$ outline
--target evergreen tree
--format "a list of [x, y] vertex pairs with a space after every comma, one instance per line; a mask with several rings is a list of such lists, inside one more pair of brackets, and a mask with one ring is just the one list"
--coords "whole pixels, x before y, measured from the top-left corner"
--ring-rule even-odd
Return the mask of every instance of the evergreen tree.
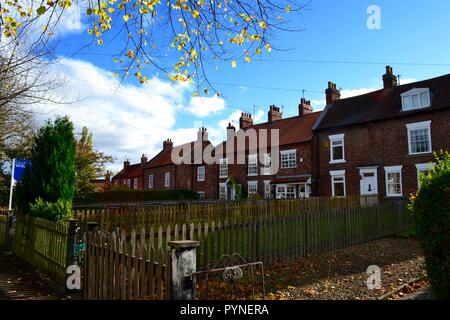
[[76, 179], [75, 168], [75, 149], [76, 144], [73, 132], [73, 123], [66, 117], [56, 119], [53, 125], [49, 120], [46, 125], [39, 130], [31, 151], [32, 170], [26, 170], [22, 182], [17, 186], [16, 199], [17, 207], [21, 213], [29, 213], [30, 206], [36, 203], [37, 198], [41, 198], [43, 202], [54, 203], [62, 201], [71, 203], [75, 192]]

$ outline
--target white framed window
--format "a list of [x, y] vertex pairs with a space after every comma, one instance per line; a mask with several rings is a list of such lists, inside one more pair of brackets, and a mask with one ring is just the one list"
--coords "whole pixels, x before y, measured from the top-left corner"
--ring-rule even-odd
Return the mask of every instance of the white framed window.
[[201, 166], [197, 168], [197, 181], [202, 182], [200, 181], [205, 181], [205, 166]]
[[253, 154], [248, 156], [248, 176], [257, 176], [258, 174], [258, 163], [257, 154]]
[[292, 199], [296, 198], [296, 185], [277, 185], [276, 188], [276, 198], [279, 199]]
[[219, 186], [219, 199], [224, 200], [228, 199], [227, 198], [227, 192], [226, 183], [220, 183]]
[[346, 187], [345, 174], [345, 170], [340, 170], [338, 171], [330, 171], [331, 178], [332, 192], [332, 196], [335, 197], [345, 197], [346, 195]]
[[264, 154], [263, 159], [263, 175], [269, 175], [271, 174], [270, 169], [271, 171], [271, 158], [270, 154]]
[[249, 180], [248, 185], [248, 194], [249, 196], [253, 194], [257, 194], [258, 190], [258, 182], [256, 181], [252, 181], [250, 182]]
[[416, 164], [417, 174], [418, 187], [420, 190], [420, 178], [421, 174], [426, 175], [428, 175], [429, 171], [433, 169], [434, 168], [436, 164], [434, 163], [425, 163], [421, 164]]
[[127, 185], [127, 179], [123, 179], [123, 182], [122, 180], [123, 185]]
[[219, 160], [219, 178], [227, 178], [228, 176], [228, 159], [226, 158], [224, 158]]
[[402, 190], [402, 166], [391, 166], [389, 167], [385, 167], [386, 192], [386, 196], [389, 197], [399, 197], [403, 195]]
[[295, 149], [290, 150], [280, 151], [281, 157], [281, 167], [282, 169], [291, 168], [295, 168], [297, 165], [297, 159], [296, 154], [297, 156], [297, 150]]
[[170, 172], [166, 172], [165, 175], [165, 187], [170, 187]]
[[412, 123], [406, 125], [408, 132], [408, 147], [410, 155], [432, 153], [431, 128], [431, 121], [423, 121], [425, 122]]
[[270, 181], [264, 181], [264, 198], [266, 199], [270, 199], [271, 197], [271, 190]]
[[127, 179], [127, 187], [131, 189], [131, 179]]
[[430, 91], [428, 88], [416, 88], [401, 94], [402, 102], [402, 110], [405, 111], [424, 108], [431, 106]]
[[133, 189], [138, 189], [138, 178], [136, 178], [138, 177], [134, 178], [133, 183]]
[[345, 155], [344, 138], [344, 134], [338, 134], [340, 135], [335, 135], [329, 136], [330, 144], [330, 163], [345, 163]]
[[148, 187], [149, 189], [153, 189], [154, 187], [154, 175], [152, 174], [148, 176]]
[[197, 192], [199, 195], [199, 199], [205, 199], [205, 192], [203, 191], [199, 191]]

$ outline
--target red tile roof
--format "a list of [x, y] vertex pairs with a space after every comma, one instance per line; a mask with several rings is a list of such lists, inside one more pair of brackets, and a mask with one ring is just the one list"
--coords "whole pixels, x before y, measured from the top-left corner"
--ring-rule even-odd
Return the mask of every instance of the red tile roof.
[[[250, 126], [243, 129], [244, 132], [250, 129], [258, 130], [263, 129], [268, 130], [267, 137], [268, 135], [268, 147], [270, 147], [270, 130], [279, 129], [279, 142], [280, 146], [306, 142], [310, 141], [313, 136], [312, 128], [322, 112], [315, 112], [310, 114], [277, 120], [273, 122], [267, 122]], [[226, 141], [216, 146], [216, 152], [220, 152], [222, 148], [226, 148]], [[235, 146], [236, 144], [237, 138], [235, 138]], [[248, 145], [246, 145], [246, 149], [248, 149]]]
[[[188, 149], [192, 150], [192, 155], [191, 160], [193, 163], [193, 152], [195, 144], [195, 141], [193, 141], [188, 143], [163, 150], [159, 153], [146, 164], [145, 169], [159, 167], [173, 164], [172, 157], [172, 151], [175, 150], [175, 152], [179, 152], [179, 156], [183, 156], [183, 153], [184, 149], [188, 148]], [[211, 142], [207, 141], [203, 141], [203, 150], [206, 146], [211, 144]]]
[[146, 163], [137, 163], [139, 164], [134, 164], [130, 165], [123, 169], [112, 178], [114, 180], [127, 178], [138, 177], [142, 176], [143, 175], [143, 171]]
[[[333, 128], [379, 120], [387, 119], [415, 113], [426, 112], [433, 110], [450, 107], [450, 74], [439, 77], [399, 86], [389, 89], [383, 89], [359, 96], [338, 100], [324, 110], [323, 117], [317, 129]], [[402, 107], [401, 94], [415, 88], [429, 88], [431, 91], [431, 107], [407, 111], [402, 111]]]

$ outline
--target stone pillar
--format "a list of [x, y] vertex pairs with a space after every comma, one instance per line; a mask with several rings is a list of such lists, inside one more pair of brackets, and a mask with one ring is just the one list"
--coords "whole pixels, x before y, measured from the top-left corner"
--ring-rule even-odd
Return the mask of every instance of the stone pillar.
[[184, 241], [170, 241], [169, 244], [171, 251], [171, 296], [172, 300], [194, 300], [195, 296], [195, 277], [191, 276], [192, 273], [196, 272], [196, 251], [200, 241], [182, 240]]

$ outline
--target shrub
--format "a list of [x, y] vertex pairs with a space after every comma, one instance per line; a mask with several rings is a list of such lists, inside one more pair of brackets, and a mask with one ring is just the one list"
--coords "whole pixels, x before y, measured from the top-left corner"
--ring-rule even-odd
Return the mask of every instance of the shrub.
[[436, 156], [437, 163], [434, 169], [427, 175], [421, 175], [420, 180], [421, 187], [417, 194], [411, 196], [411, 200], [410, 209], [413, 211], [417, 234], [425, 255], [427, 272], [433, 294], [436, 299], [450, 299], [450, 154], [442, 152]]
[[70, 218], [72, 213], [72, 202], [67, 200], [63, 200], [61, 199], [56, 202], [51, 202], [43, 201], [42, 198], [38, 198], [35, 203], [31, 205], [30, 211], [30, 215], [48, 220], [54, 221], [65, 220]]
[[104, 192], [91, 193], [82, 198], [75, 199], [75, 202], [124, 202], [147, 201], [155, 201], [178, 200], [195, 200], [199, 199], [199, 195], [197, 192], [188, 190], [140, 190], [118, 189], [115, 189]]

